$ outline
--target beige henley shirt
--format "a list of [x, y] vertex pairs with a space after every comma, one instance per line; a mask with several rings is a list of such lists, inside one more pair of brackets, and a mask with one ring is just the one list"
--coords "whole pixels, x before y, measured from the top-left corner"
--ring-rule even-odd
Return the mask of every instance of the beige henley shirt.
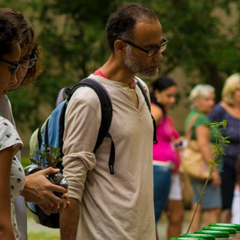
[[[153, 185], [152, 152], [153, 134], [152, 119], [141, 91], [137, 86], [135, 90], [138, 98], [138, 107], [132, 102], [126, 89], [127, 85], [122, 83], [108, 80], [100, 76], [91, 75], [90, 77], [102, 83], [107, 90], [111, 98], [113, 109], [113, 117], [109, 131], [115, 144], [115, 165], [114, 163], [115, 174], [111, 175], [109, 172], [108, 162], [110, 149], [110, 140], [106, 137], [102, 144], [95, 154], [92, 153], [95, 145], [100, 125], [101, 116], [100, 105], [97, 95], [93, 90], [87, 87], [81, 87], [74, 94], [67, 109], [63, 151], [65, 156], [63, 160], [64, 170], [64, 175], [67, 179], [69, 186], [69, 197], [79, 199], [80, 217], [78, 228], [77, 240], [155, 240], [155, 225], [153, 203]], [[147, 91], [147, 87], [145, 83], [141, 81]]]

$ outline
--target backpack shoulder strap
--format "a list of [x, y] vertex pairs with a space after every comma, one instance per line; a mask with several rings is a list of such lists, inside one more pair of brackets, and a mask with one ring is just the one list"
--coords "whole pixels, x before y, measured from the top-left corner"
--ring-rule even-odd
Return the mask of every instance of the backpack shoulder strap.
[[58, 93], [58, 95], [56, 101], [56, 106], [57, 106], [63, 101], [66, 99], [66, 96], [69, 96], [71, 89], [67, 87], [65, 87], [61, 89]]
[[145, 91], [142, 84], [140, 82], [136, 77], [135, 79], [137, 82], [137, 84], [141, 91], [143, 95], [149, 110], [150, 112], [151, 109], [149, 100]]
[[151, 112], [151, 108], [149, 100], [145, 91], [142, 85], [138, 79], [136, 77], [135, 79], [137, 82], [137, 84], [141, 91], [143, 95], [147, 105], [152, 118], [153, 126], [154, 130], [153, 139], [154, 144], [157, 144], [158, 142], [156, 135], [156, 124], [155, 120], [152, 115]]
[[72, 95], [79, 86], [86, 86], [92, 88], [96, 93], [97, 94], [100, 101], [101, 106], [101, 110], [102, 116], [101, 123], [97, 140], [94, 150], [95, 153], [97, 149], [98, 149], [102, 142], [104, 138], [107, 134], [111, 124], [112, 116], [112, 105], [109, 94], [103, 85], [95, 80], [89, 78], [85, 78], [71, 90], [70, 98]]
[[96, 93], [98, 96], [100, 103], [102, 116], [101, 123], [97, 139], [93, 152], [95, 153], [100, 146], [103, 141], [104, 137], [109, 137], [111, 141], [111, 146], [109, 160], [109, 164], [110, 174], [114, 174], [115, 151], [115, 146], [111, 136], [109, 132], [108, 133], [111, 124], [112, 118], [112, 105], [110, 97], [107, 91], [103, 85], [97, 81], [89, 78], [85, 78], [73, 87], [70, 93], [69, 92], [68, 103], [73, 94], [79, 87], [83, 87], [83, 86], [92, 88]]

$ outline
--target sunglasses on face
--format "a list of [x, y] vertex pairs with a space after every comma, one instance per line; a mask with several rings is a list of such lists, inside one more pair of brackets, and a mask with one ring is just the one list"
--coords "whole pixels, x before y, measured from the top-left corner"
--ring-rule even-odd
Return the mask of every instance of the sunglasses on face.
[[0, 60], [10, 65], [8, 69], [11, 74], [11, 75], [15, 75], [19, 68], [19, 67], [21, 64], [17, 62], [10, 61], [3, 59]]
[[132, 42], [124, 39], [119, 39], [121, 40], [129, 45], [138, 49], [146, 53], [148, 57], [152, 57], [157, 54], [157, 53], [160, 49], [161, 54], [166, 49], [168, 41], [167, 39], [163, 37], [162, 40], [161, 44], [160, 45], [156, 45], [147, 49], [139, 46]]

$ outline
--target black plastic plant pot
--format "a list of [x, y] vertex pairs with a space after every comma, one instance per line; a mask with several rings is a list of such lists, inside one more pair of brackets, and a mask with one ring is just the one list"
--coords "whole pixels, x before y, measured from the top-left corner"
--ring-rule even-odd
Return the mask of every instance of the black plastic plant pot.
[[[50, 215], [46, 215], [42, 209], [36, 204], [32, 203], [27, 203], [27, 205], [31, 212], [35, 221], [38, 223], [47, 227], [54, 228], [59, 228], [59, 213], [51, 213]], [[69, 188], [66, 180], [61, 172], [58, 172], [58, 173], [47, 176], [46, 177], [51, 183], [64, 187], [65, 189]], [[42, 168], [34, 164], [28, 166], [24, 169], [26, 177], [28, 174], [32, 174], [40, 170], [42, 170]], [[56, 192], [54, 192], [55, 195], [61, 198], [62, 197], [62, 193]]]
[[46, 215], [42, 209], [37, 205], [36, 206], [37, 214], [39, 223], [44, 226], [51, 228], [57, 228], [55, 229], [59, 228], [59, 213], [51, 213], [50, 215]]
[[[47, 177], [50, 181], [51, 182], [56, 185], [64, 187], [66, 190], [68, 187], [68, 186], [67, 182], [65, 178], [61, 172], [58, 172], [58, 173], [50, 175]], [[55, 195], [61, 198], [63, 194], [58, 192], [54, 192]]]
[[40, 170], [42, 170], [42, 168], [35, 164], [30, 164], [32, 165], [27, 165], [29, 166], [25, 167], [24, 171], [26, 176], [27, 176]]

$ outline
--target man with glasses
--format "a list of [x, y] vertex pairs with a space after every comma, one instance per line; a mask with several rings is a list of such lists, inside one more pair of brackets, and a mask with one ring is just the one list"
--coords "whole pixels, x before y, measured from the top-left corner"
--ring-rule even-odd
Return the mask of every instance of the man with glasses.
[[162, 37], [162, 41], [160, 45], [153, 46], [148, 48], [147, 49], [139, 46], [132, 42], [128, 40], [120, 39], [124, 42], [142, 51], [146, 53], [148, 57], [151, 57], [157, 54], [157, 53], [160, 49], [161, 54], [166, 49], [168, 41], [166, 38]]
[[143, 95], [136, 81], [141, 83], [148, 97], [149, 93], [146, 84], [135, 75], [147, 78], [155, 77], [158, 73], [158, 64], [163, 58], [162, 53], [166, 48], [168, 41], [162, 35], [162, 27], [158, 19], [150, 9], [139, 4], [129, 4], [120, 8], [109, 19], [106, 27], [108, 44], [111, 51], [111, 55], [104, 65], [89, 76], [99, 82], [106, 88], [112, 101], [113, 111], [112, 121], [109, 132], [115, 145], [115, 155], [114, 174], [109, 173], [108, 160], [112, 143], [107, 136], [95, 154], [93, 152], [101, 120], [101, 113], [99, 101], [95, 93], [87, 87], [77, 89], [67, 107], [65, 119], [65, 127], [63, 153], [64, 175], [67, 179], [69, 187], [70, 208], [63, 211], [60, 215], [61, 240], [84, 240], [88, 239], [109, 240], [156, 240], [153, 201], [153, 183], [152, 154], [153, 132], [152, 119]]

